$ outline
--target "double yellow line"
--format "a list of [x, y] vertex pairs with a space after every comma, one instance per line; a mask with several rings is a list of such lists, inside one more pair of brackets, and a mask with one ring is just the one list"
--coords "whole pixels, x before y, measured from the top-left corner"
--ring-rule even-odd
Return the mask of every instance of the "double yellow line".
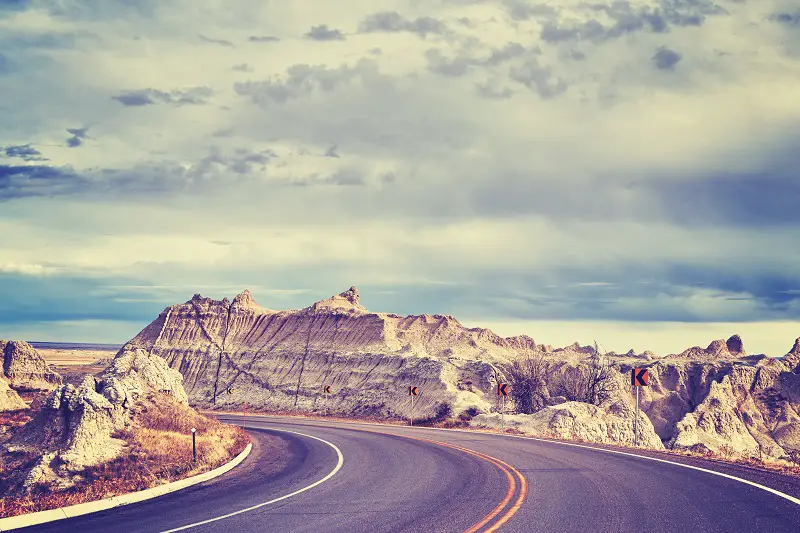
[[517, 513], [526, 498], [528, 491], [528, 484], [526, 479], [517, 469], [505, 462], [492, 456], [452, 444], [408, 435], [358, 428], [357, 430], [411, 439], [453, 449], [473, 456], [488, 462], [495, 466], [505, 474], [508, 484], [508, 488], [502, 500], [485, 516], [478, 522], [463, 533], [488, 533], [496, 531]]

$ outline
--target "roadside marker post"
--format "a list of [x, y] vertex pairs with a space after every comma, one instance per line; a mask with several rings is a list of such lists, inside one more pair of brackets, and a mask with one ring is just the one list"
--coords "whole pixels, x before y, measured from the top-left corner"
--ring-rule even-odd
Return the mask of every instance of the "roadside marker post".
[[497, 395], [501, 397], [501, 430], [504, 430], [504, 422], [505, 400], [506, 396], [509, 394], [508, 389], [508, 384], [504, 383], [498, 383], [497, 388]]
[[408, 386], [408, 392], [411, 399], [411, 407], [410, 422], [410, 426], [413, 426], [414, 400], [414, 397], [418, 395], [419, 391], [418, 392], [418, 387], [414, 386]]
[[246, 401], [244, 401], [243, 406], [243, 423], [242, 428], [245, 429], [246, 425], [246, 419], [247, 405]]
[[330, 385], [326, 385], [323, 390], [326, 395], [331, 394], [331, 387]]
[[633, 368], [631, 371], [631, 383], [635, 390], [636, 401], [634, 425], [634, 445], [638, 447], [639, 423], [638, 425], [639, 417], [639, 391], [640, 387], [649, 385], [649, 371], [645, 368]]
[[196, 437], [196, 428], [192, 428], [191, 430], [192, 436], [192, 448], [193, 462], [197, 463], [197, 458]]

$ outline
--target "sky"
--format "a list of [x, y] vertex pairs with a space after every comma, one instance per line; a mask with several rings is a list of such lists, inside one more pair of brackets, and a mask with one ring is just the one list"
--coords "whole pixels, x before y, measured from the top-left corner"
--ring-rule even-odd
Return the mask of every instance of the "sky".
[[749, 352], [783, 355], [800, 333], [800, 8], [795, 0], [547, 0], [261, 0], [125, 0], [0, 0], [0, 338], [123, 343], [169, 306], [198, 294], [229, 299], [246, 287], [268, 309], [300, 308], [356, 285], [368, 309], [403, 314], [451, 314], [467, 325], [485, 325], [504, 335], [524, 333], [545, 344], [600, 343], [609, 350], [672, 353], [739, 332]]

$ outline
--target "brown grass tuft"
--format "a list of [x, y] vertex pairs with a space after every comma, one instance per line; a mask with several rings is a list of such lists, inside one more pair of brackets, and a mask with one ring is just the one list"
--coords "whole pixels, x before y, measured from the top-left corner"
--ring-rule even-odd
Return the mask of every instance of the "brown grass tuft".
[[[169, 396], [160, 395], [152, 398], [134, 417], [134, 424], [126, 430], [117, 432], [114, 436], [128, 442], [123, 455], [109, 462], [87, 468], [77, 473], [81, 480], [74, 486], [64, 490], [56, 490], [48, 486], [35, 486], [25, 496], [0, 499], [0, 518], [87, 502], [145, 489], [198, 474], [220, 466], [242, 452], [250, 440], [249, 435], [239, 427], [221, 423], [174, 402]], [[14, 458], [14, 464], [1, 465], [23, 471], [30, 470], [38, 456]], [[193, 426], [197, 431], [197, 463], [192, 461], [192, 441], [191, 430]], [[3, 479], [0, 483], [0, 490], [7, 494]]]

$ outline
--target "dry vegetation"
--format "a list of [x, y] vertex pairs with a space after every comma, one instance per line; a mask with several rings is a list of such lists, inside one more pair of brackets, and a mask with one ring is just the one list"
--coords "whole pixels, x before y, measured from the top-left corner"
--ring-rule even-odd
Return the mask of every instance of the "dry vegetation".
[[[4, 517], [62, 507], [145, 489], [207, 471], [223, 464], [245, 449], [250, 437], [241, 428], [225, 424], [197, 413], [191, 409], [173, 403], [167, 396], [155, 397], [153, 403], [138, 413], [131, 428], [114, 435], [128, 443], [122, 456], [110, 462], [88, 468], [79, 473], [81, 480], [75, 486], [61, 490], [46, 486], [34, 486], [26, 496], [0, 499], [0, 517]], [[17, 454], [12, 461], [2, 465], [8, 474], [14, 470], [27, 471], [37, 459], [35, 455]], [[6, 494], [14, 480], [13, 475], [4, 475], [0, 485], [0, 492]], [[193, 426], [197, 431], [197, 463], [193, 463], [191, 432]]]

